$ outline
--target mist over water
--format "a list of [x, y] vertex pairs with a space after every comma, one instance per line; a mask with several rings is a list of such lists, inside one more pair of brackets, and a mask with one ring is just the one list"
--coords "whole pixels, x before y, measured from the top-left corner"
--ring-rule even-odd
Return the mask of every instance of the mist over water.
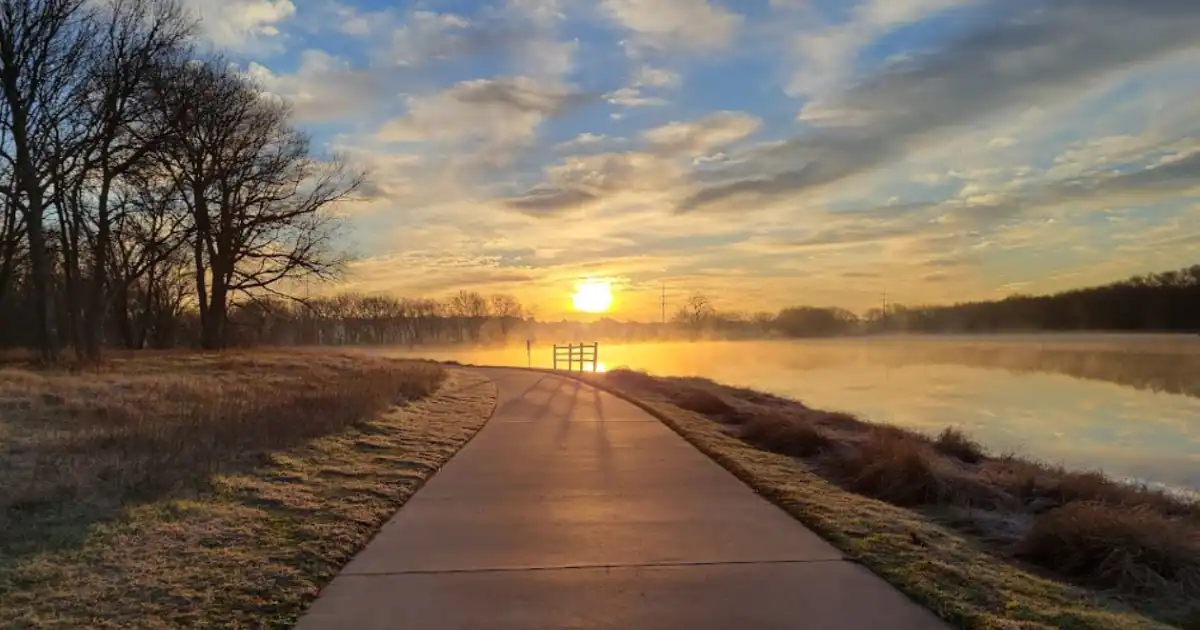
[[[1200, 335], [1029, 335], [974, 337], [957, 336], [889, 337], [820, 340], [676, 342], [600, 345], [601, 369], [625, 366], [667, 376], [698, 376], [796, 398], [813, 407], [849, 411], [865, 418], [934, 433], [949, 425], [962, 426], [998, 454], [1011, 451], [1077, 469], [1099, 469], [1113, 476], [1194, 491], [1200, 490]], [[404, 351], [400, 354], [476, 364], [525, 366], [528, 360], [524, 343], [518, 346]], [[551, 344], [534, 342], [531, 355], [533, 367], [551, 367]]]

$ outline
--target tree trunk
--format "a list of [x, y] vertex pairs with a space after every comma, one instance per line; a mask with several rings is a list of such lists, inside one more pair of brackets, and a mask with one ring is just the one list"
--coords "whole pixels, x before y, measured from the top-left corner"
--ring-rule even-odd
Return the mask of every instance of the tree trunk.
[[2, 52], [4, 69], [2, 76], [4, 99], [9, 103], [11, 140], [15, 149], [14, 177], [16, 193], [24, 192], [27, 204], [25, 210], [26, 229], [29, 237], [29, 254], [32, 277], [33, 296], [38, 342], [42, 359], [47, 362], [57, 362], [59, 353], [59, 348], [54, 322], [54, 306], [51, 296], [51, 272], [43, 224], [45, 208], [43, 189], [33, 159], [28, 127], [28, 111], [19, 105], [23, 96], [19, 89], [17, 70], [9, 66], [14, 56], [10, 41], [6, 37]]
[[[101, 184], [97, 199], [97, 231], [93, 255], [91, 289], [85, 310], [84, 351], [88, 359], [97, 361], [100, 357], [106, 319], [105, 296], [107, 285], [107, 255], [111, 232], [108, 208], [111, 180], [110, 175], [105, 168], [101, 176]], [[101, 159], [107, 161], [107, 155], [103, 155]]]
[[56, 362], [59, 355], [59, 347], [54, 322], [54, 307], [50, 292], [51, 282], [51, 275], [42, 220], [42, 201], [40, 191], [31, 190], [28, 194], [29, 200], [29, 212], [26, 218], [29, 241], [29, 252], [32, 275], [33, 293], [37, 332], [42, 359], [47, 362]]
[[139, 349], [135, 341], [132, 319], [129, 309], [129, 286], [127, 281], [122, 280], [117, 283], [116, 288], [112, 295], [112, 308], [119, 336], [124, 347], [131, 349]]
[[80, 270], [78, 262], [79, 251], [79, 220], [77, 215], [66, 209], [66, 203], [62, 201], [59, 223], [62, 252], [62, 258], [64, 289], [64, 310], [67, 339], [71, 347], [77, 355], [81, 352], [82, 325], [80, 315], [81, 304], [80, 289]]
[[223, 273], [213, 273], [213, 281], [211, 289], [210, 301], [207, 310], [207, 316], [202, 324], [201, 345], [205, 350], [218, 350], [223, 348], [225, 344], [227, 313], [227, 288], [224, 282]]

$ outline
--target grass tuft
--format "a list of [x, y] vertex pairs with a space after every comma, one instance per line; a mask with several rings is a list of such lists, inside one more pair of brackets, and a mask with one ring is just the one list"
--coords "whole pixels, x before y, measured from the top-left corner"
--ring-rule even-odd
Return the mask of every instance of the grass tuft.
[[965, 432], [955, 427], [946, 427], [938, 436], [933, 443], [936, 450], [941, 453], [955, 458], [963, 462], [971, 464], [979, 463], [985, 459], [986, 453], [981, 444], [968, 436]]
[[798, 457], [806, 457], [818, 454], [829, 448], [832, 442], [821, 430], [806, 422], [780, 414], [763, 414], [752, 416], [741, 424], [740, 437], [748, 443], [773, 452]]
[[945, 471], [940, 470], [926, 443], [916, 437], [892, 430], [877, 430], [870, 433], [865, 441], [857, 447], [844, 448], [831, 460], [835, 469], [845, 478], [848, 486], [855, 491], [901, 506], [931, 505], [950, 501], [955, 491]]
[[1184, 589], [1193, 600], [1200, 598], [1200, 540], [1195, 529], [1176, 518], [1167, 517], [1147, 506], [1120, 507], [1093, 502], [1071, 504], [1049, 511], [1038, 518], [1021, 542], [1018, 552], [1020, 556], [1038, 565], [1097, 586], [1131, 592], [1152, 593], [1166, 589]]
[[729, 414], [734, 411], [733, 407], [718, 395], [702, 389], [684, 387], [672, 393], [672, 401], [681, 408], [706, 415], [715, 416], [721, 416]]

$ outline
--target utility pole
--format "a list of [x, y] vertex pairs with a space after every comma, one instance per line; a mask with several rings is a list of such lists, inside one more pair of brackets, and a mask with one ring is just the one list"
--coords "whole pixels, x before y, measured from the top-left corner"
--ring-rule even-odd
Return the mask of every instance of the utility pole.
[[882, 333], [887, 333], [889, 328], [887, 288], [885, 287], [883, 291], [882, 306], [882, 313], [880, 323]]

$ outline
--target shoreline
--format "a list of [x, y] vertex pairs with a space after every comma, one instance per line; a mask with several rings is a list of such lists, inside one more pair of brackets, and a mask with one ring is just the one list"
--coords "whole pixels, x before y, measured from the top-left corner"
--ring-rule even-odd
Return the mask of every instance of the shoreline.
[[[851, 416], [811, 409], [798, 401], [694, 378], [662, 378], [621, 369], [601, 374], [569, 374], [632, 402], [655, 416], [767, 498], [937, 614], [963, 628], [1058, 627], [1107, 629], [1193, 627], [1200, 621], [1200, 563], [1200, 505], [1141, 488], [1129, 487], [1095, 474], [1050, 467], [1013, 456], [993, 457], [963, 434], [951, 431], [936, 439], [903, 429], [865, 422]], [[955, 471], [1001, 465], [1032, 476], [1016, 484], [989, 486]], [[1104, 559], [1124, 557], [1129, 580], [1104, 569]], [[1013, 496], [1022, 482], [1045, 487], [1024, 497]], [[854, 425], [857, 437], [820, 435]], [[756, 420], [754, 412], [774, 407], [769, 421]], [[1136, 557], [1167, 561], [1147, 569]], [[1086, 543], [1100, 536], [1110, 546], [1096, 549]], [[1104, 527], [1079, 527], [1080, 518]]]

